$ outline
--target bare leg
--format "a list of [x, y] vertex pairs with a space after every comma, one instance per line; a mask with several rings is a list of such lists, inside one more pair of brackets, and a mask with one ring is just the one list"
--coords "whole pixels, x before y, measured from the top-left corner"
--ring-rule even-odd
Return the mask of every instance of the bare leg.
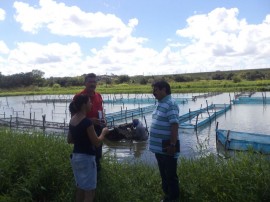
[[76, 202], [83, 202], [84, 198], [84, 193], [85, 191], [79, 188], [77, 188], [76, 193]]
[[93, 202], [94, 201], [95, 191], [96, 190], [90, 190], [88, 191], [83, 192], [85, 193], [85, 195], [84, 202]]

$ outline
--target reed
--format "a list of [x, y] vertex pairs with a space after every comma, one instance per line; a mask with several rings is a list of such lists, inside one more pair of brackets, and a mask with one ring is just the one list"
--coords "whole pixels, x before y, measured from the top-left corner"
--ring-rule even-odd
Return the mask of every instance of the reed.
[[[63, 137], [45, 136], [43, 134], [26, 132], [22, 133], [17, 132], [13, 132], [5, 128], [0, 128], [0, 201], [10, 202], [15, 201], [47, 201], [68, 202], [74, 201], [74, 196], [75, 186], [72, 172], [69, 161], [69, 155], [72, 150], [72, 146], [68, 145]], [[270, 201], [270, 168], [269, 159], [264, 155], [249, 153], [237, 153], [234, 157], [227, 159], [218, 157], [214, 155], [203, 155], [199, 158], [188, 159], [180, 158], [178, 165], [178, 172], [180, 183], [181, 201], [266, 201]], [[161, 184], [157, 166], [156, 164], [147, 165], [139, 161], [129, 161], [119, 162], [112, 156], [104, 154], [102, 165], [102, 170], [99, 177], [96, 195], [96, 202], [124, 202], [128, 201], [137, 202], [146, 202], [159, 201], [162, 196]]]

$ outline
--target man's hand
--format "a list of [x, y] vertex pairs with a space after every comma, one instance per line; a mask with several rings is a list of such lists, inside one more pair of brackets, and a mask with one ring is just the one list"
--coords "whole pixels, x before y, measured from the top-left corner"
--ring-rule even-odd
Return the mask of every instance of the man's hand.
[[171, 145], [167, 147], [167, 154], [173, 156], [175, 154], [176, 150], [175, 146]]

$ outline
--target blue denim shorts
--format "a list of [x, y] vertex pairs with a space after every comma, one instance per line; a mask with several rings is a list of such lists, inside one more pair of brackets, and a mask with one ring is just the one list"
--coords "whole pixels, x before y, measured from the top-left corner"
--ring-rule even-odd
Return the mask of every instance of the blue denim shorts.
[[92, 190], [96, 189], [97, 179], [97, 171], [95, 157], [94, 155], [81, 154], [77, 153], [73, 153], [71, 158], [71, 162], [72, 168], [76, 183], [76, 186], [81, 189], [84, 190], [89, 191], [87, 190]]

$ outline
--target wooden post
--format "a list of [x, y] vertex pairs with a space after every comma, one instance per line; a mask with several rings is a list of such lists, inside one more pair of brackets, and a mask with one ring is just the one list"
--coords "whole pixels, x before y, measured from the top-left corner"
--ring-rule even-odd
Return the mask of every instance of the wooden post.
[[227, 146], [229, 142], [229, 140], [230, 130], [227, 131], [227, 132], [225, 145], [225, 149], [228, 149]]
[[127, 109], [126, 107], [125, 114], [125, 120], [127, 124]]
[[217, 140], [218, 142], [217, 138], [217, 134], [219, 122], [217, 122], [216, 125], [216, 131], [215, 129], [216, 133], [216, 148], [217, 146]]
[[16, 127], [17, 129], [19, 124], [18, 117], [18, 112], [16, 112]]
[[12, 115], [10, 115], [10, 130], [12, 127]]
[[43, 129], [45, 132], [45, 121], [46, 115], [44, 115], [46, 114], [42, 115], [43, 123]]
[[196, 118], [195, 130], [197, 131], [197, 126], [199, 113]]
[[149, 132], [146, 119], [144, 115], [145, 126], [148, 133], [149, 135]]

